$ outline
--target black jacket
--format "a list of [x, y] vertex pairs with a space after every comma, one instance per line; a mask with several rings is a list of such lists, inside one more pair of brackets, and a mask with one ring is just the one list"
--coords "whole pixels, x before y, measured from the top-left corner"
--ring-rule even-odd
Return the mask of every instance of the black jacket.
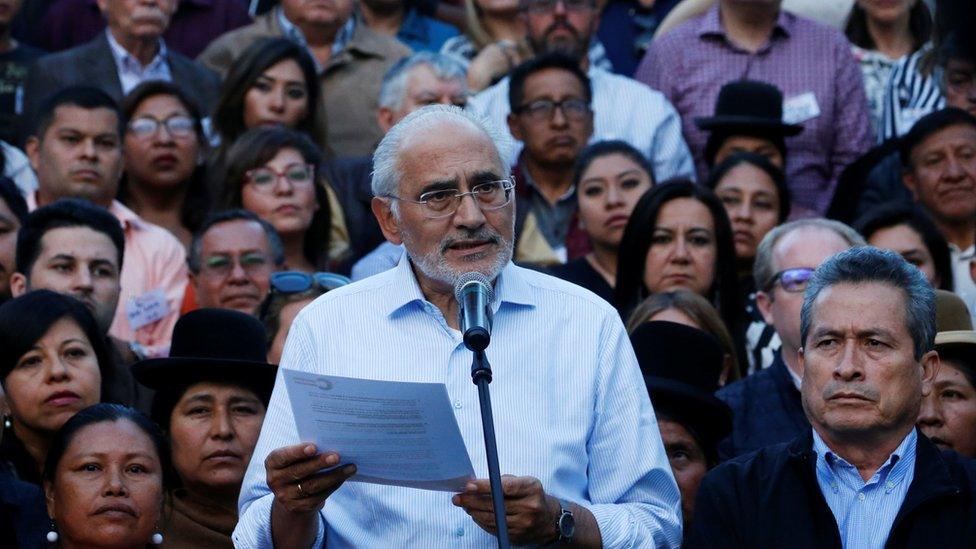
[[[812, 449], [812, 434], [808, 432], [792, 442], [769, 447], [722, 464], [705, 477], [697, 494], [694, 519], [688, 547], [842, 548], [841, 539], [835, 519], [820, 490], [816, 477], [816, 455]], [[942, 452], [919, 432], [914, 478], [893, 524], [886, 546], [890, 548], [912, 547], [976, 548], [976, 463], [951, 452]]]

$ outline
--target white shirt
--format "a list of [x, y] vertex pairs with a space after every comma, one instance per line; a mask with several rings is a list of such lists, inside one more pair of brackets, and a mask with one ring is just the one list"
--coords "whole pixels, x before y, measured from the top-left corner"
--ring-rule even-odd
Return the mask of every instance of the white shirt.
[[[663, 94], [635, 80], [597, 68], [590, 68], [588, 73], [593, 93], [594, 131], [590, 142], [617, 139], [627, 142], [643, 153], [652, 163], [655, 179], [659, 182], [675, 177], [685, 177], [695, 180], [694, 165], [690, 151], [682, 135], [681, 121], [676, 110]], [[506, 77], [468, 100], [468, 109], [491, 120], [498, 128], [508, 128], [506, 120], [510, 110], [508, 95], [510, 78]], [[510, 160], [514, 162], [523, 146], [512, 138], [517, 144]]]
[[159, 49], [156, 56], [151, 60], [149, 64], [144, 66], [115, 40], [110, 31], [106, 29], [106, 33], [116, 66], [120, 83], [124, 95], [143, 82], [153, 80], [171, 81], [172, 77], [167, 62], [168, 50], [162, 38], [159, 39]]
[[972, 261], [976, 260], [976, 245], [971, 245], [967, 250], [961, 250], [955, 245], [950, 242], [949, 246], [952, 269], [954, 293], [961, 297], [966, 304], [973, 319], [974, 324], [976, 324], [976, 281], [973, 280], [970, 265]]
[[[490, 385], [501, 473], [538, 477], [547, 493], [581, 505], [593, 512], [605, 547], [675, 547], [681, 542], [681, 510], [679, 496], [634, 352], [616, 310], [596, 295], [577, 286], [509, 263], [496, 283], [491, 346], [486, 350], [495, 376]], [[477, 391], [470, 374], [472, 353], [465, 348], [459, 331], [450, 328], [438, 308], [424, 299], [405, 254], [394, 269], [328, 292], [300, 312], [290, 330], [280, 367], [302, 371], [369, 379], [444, 383], [477, 477], [488, 478]], [[477, 526], [462, 509], [452, 505], [450, 493], [346, 481], [324, 504], [316, 547], [402, 547], [496, 547], [497, 540]], [[232, 536], [236, 547], [272, 547], [270, 516], [273, 496], [267, 485], [264, 461], [273, 449], [299, 443], [291, 407], [279, 372], [260, 436], [242, 485], [239, 522]]]

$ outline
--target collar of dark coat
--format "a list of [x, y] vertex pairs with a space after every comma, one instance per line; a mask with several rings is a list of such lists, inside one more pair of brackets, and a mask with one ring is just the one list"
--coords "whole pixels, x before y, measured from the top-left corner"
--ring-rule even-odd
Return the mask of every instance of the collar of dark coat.
[[[915, 469], [913, 480], [892, 526], [892, 531], [913, 512], [919, 507], [935, 499], [956, 496], [969, 489], [954, 478], [941, 451], [919, 431], [918, 434]], [[815, 470], [817, 457], [812, 448], [813, 440], [812, 431], [808, 431], [803, 435], [796, 438], [788, 446], [789, 461], [803, 470], [802, 474], [820, 497], [826, 507], [826, 503], [820, 493]]]
[[371, 29], [358, 15], [354, 14], [357, 20], [353, 34], [346, 46], [337, 54], [330, 58], [325, 69], [327, 71], [334, 67], [347, 63], [357, 58], [372, 57], [382, 59], [395, 59], [405, 56], [404, 52], [398, 50], [396, 41]]

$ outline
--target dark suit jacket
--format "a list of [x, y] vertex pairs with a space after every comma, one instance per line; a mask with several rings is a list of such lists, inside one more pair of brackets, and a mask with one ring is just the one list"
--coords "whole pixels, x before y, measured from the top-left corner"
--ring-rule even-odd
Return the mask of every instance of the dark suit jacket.
[[[24, 87], [24, 106], [21, 121], [21, 139], [26, 138], [31, 130], [37, 111], [45, 99], [62, 88], [75, 85], [89, 85], [102, 89], [118, 102], [122, 99], [123, 93], [112, 51], [105, 34], [101, 33], [89, 43], [61, 52], [40, 58], [30, 67]], [[203, 113], [211, 113], [219, 94], [220, 80], [216, 74], [170, 48], [167, 57], [172, 80], [197, 102]]]

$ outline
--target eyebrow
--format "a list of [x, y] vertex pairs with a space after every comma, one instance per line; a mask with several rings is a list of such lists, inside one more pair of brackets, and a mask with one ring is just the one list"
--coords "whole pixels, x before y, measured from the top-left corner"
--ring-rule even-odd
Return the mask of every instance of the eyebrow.
[[[158, 457], [153, 455], [147, 454], [140, 452], [132, 452], [124, 455], [124, 459], [128, 460], [134, 458], [142, 458], [154, 461], [158, 461]], [[93, 457], [98, 458], [106, 458], [108, 454], [101, 452], [92, 452], [90, 453], [79, 454], [79, 458], [89, 458]]]
[[[872, 337], [880, 337], [893, 342], [897, 341], [893, 334], [889, 331], [883, 328], [871, 328], [869, 329], [859, 330], [854, 333], [856, 338], [861, 339]], [[815, 329], [810, 336], [815, 338], [827, 336], [844, 337], [844, 332], [838, 329], [829, 327]]]

